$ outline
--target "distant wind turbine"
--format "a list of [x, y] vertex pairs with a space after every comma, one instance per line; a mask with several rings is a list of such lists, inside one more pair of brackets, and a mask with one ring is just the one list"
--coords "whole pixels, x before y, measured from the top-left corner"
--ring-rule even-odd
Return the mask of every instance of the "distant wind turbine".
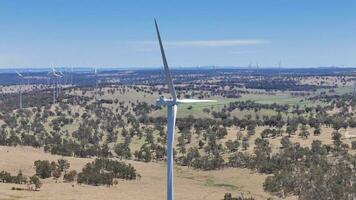
[[206, 103], [217, 102], [213, 100], [184, 99], [178, 100], [176, 93], [173, 83], [166, 58], [158, 27], [156, 20], [155, 21], [155, 26], [159, 43], [161, 53], [164, 67], [164, 73], [167, 84], [172, 98], [167, 99], [162, 96], [156, 101], [157, 106], [167, 106], [167, 200], [174, 200], [173, 185], [174, 181], [173, 180], [173, 152], [174, 136], [176, 117], [177, 107], [179, 104], [198, 103]]
[[354, 80], [354, 83], [352, 96], [354, 99], [356, 92], [356, 80]]
[[73, 72], [74, 70], [72, 65], [71, 70], [71, 74], [70, 78], [71, 86], [73, 85]]
[[53, 83], [53, 104], [55, 104], [56, 100], [56, 96], [59, 96], [55, 93], [57, 93], [56, 79], [60, 78], [61, 77], [60, 75], [56, 73], [55, 69], [52, 66], [52, 71], [49, 72], [48, 75], [51, 79], [52, 77]]
[[94, 91], [95, 98], [94, 96], [95, 100], [96, 101], [97, 101], [98, 95], [98, 80], [97, 73], [97, 69], [95, 66], [94, 70], [95, 78], [95, 93]]
[[27, 78], [26, 76], [27, 80], [27, 86], [31, 85], [30, 84], [30, 71], [31, 70], [27, 69]]
[[58, 85], [57, 89], [58, 89], [57, 97], [59, 97], [60, 93], [62, 92], [63, 88], [62, 84], [63, 82], [62, 78], [64, 78], [64, 73], [63, 73], [60, 71], [59, 70], [57, 74], [61, 77], [58, 78]]
[[23, 78], [24, 78], [22, 74], [17, 71], [16, 72], [16, 73], [20, 80], [19, 95], [19, 106], [21, 110], [23, 108], [22, 95]]
[[262, 79], [262, 71], [260, 69], [259, 63], [256, 63], [256, 67], [258, 78], [259, 76], [259, 80], [261, 83]]

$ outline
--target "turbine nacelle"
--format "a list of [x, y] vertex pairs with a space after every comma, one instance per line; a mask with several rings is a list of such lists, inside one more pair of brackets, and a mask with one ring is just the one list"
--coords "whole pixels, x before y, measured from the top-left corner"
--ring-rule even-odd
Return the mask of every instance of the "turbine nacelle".
[[58, 74], [55, 72], [49, 72], [47, 75], [54, 78], [62, 78], [63, 76], [59, 74]]
[[17, 76], [21, 78], [23, 78], [23, 76], [20, 72], [16, 71]]
[[59, 71], [57, 74], [56, 70], [52, 67], [52, 71], [48, 72], [47, 75], [54, 78], [62, 78], [63, 76], [61, 75], [65, 75], [63, 73]]
[[160, 98], [156, 100], [156, 106], [168, 106], [166, 105], [171, 106], [176, 105], [177, 103], [175, 100], [171, 99], [164, 98], [164, 96], [160, 96]]
[[192, 99], [179, 99], [173, 100], [175, 99], [169, 99], [165, 98], [162, 96], [160, 96], [160, 98], [156, 100], [156, 106], [167, 106], [165, 105], [171, 106], [181, 104], [186, 104], [203, 103], [211, 103], [218, 102], [215, 100], [210, 100]]
[[62, 76], [57, 74], [48, 73], [48, 76], [55, 78], [62, 78]]

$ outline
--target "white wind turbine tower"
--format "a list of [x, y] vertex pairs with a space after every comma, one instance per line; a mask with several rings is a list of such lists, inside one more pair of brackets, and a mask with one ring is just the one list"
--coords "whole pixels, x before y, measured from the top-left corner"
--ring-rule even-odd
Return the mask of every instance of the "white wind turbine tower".
[[57, 74], [59, 75], [58, 82], [57, 90], [58, 90], [57, 96], [58, 98], [60, 94], [63, 90], [63, 85], [62, 87], [63, 82], [62, 78], [64, 78], [64, 74], [60, 71], [59, 70]]
[[217, 102], [214, 100], [210, 100], [188, 99], [183, 99], [179, 100], [177, 97], [169, 69], [161, 39], [158, 27], [156, 20], [155, 21], [155, 25], [158, 39], [162, 57], [164, 68], [164, 73], [167, 84], [172, 98], [167, 99], [162, 96], [156, 101], [157, 106], [167, 106], [167, 200], [174, 200], [173, 185], [173, 152], [174, 136], [177, 108], [178, 104], [198, 103]]
[[[356, 80], [355, 78], [354, 82], [352, 96], [352, 98], [354, 98], [356, 93]], [[353, 70], [353, 74], [356, 75], [356, 70]]]
[[259, 76], [259, 80], [261, 83], [262, 77], [262, 71], [261, 73], [259, 63], [256, 63], [256, 67], [258, 78]]
[[356, 81], [355, 79], [354, 83], [352, 97], [354, 98], [355, 97], [356, 89]]
[[73, 86], [73, 70], [74, 72], [73, 67], [72, 65], [71, 70], [70, 83], [71, 86]]
[[61, 77], [60, 75], [56, 73], [54, 68], [52, 68], [52, 71], [48, 73], [48, 75], [51, 79], [52, 77], [53, 83], [53, 104], [55, 104], [56, 100], [56, 95], [57, 91], [56, 84], [56, 79], [60, 78]]
[[94, 96], [96, 102], [98, 98], [98, 80], [97, 73], [97, 69], [95, 66], [94, 70], [95, 80], [95, 87]]
[[19, 99], [19, 104], [21, 110], [23, 108], [22, 97], [22, 91], [23, 79], [23, 75], [17, 71], [16, 72], [16, 73], [20, 80], [20, 84], [19, 93], [20, 94]]
[[281, 78], [281, 59], [278, 64], [278, 77]]

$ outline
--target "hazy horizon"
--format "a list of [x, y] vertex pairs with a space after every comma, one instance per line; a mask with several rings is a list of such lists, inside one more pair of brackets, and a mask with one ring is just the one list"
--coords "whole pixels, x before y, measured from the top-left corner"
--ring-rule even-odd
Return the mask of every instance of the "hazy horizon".
[[[347, 67], [331, 66], [326, 66], [294, 67], [288, 67], [268, 66], [260, 66], [257, 68], [254, 66], [250, 67], [240, 66], [169, 66], [173, 70], [179, 70], [184, 69], [191, 70], [200, 69], [207, 70], [212, 69], [210, 70], [217, 69], [223, 70], [230, 69], [253, 70], [260, 70], [258, 69], [267, 70], [272, 70], [283, 69], [287, 70], [300, 69], [356, 69], [356, 66]], [[102, 71], [119, 70], [161, 70], [163, 66], [148, 66], [126, 67], [107, 67], [85, 66], [79, 66], [77, 67], [73, 66], [74, 71], [91, 71], [95, 69]], [[53, 67], [1, 67], [0, 72], [12, 72], [19, 71], [23, 72], [30, 71], [51, 71]], [[70, 70], [73, 68], [72, 67], [62, 67], [58, 66], [53, 68], [60, 71]]]

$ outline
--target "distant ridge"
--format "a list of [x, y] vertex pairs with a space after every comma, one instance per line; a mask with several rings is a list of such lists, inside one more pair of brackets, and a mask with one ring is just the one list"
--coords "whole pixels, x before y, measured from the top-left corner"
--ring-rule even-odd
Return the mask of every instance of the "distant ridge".
[[[161, 66], [149, 66], [127, 67], [102, 67], [95, 66], [91, 67], [73, 67], [73, 70], [78, 72], [93, 71], [95, 68], [101, 71], [124, 70], [144, 70], [161, 69]], [[185, 69], [183, 70], [192, 69], [245, 69], [254, 70], [258, 68], [253, 68], [246, 66], [224, 66], [210, 65], [205, 66], [172, 66], [171, 69]], [[42, 72], [51, 71], [53, 67], [7, 67], [3, 68], [0, 68], [0, 73], [12, 72], [17, 71]], [[356, 70], [356, 66], [354, 67], [349, 67], [329, 66], [313, 66], [309, 67], [284, 67], [280, 69], [298, 70], [309, 69], [335, 69]], [[278, 66], [267, 66], [265, 67], [259, 67], [259, 69], [278, 69]], [[60, 70], [70, 70], [72, 67], [55, 67], [53, 68]]]
[[[243, 66], [183, 66], [185, 67], [179, 66], [171, 67], [172, 70], [245, 70], [254, 71], [258, 70], [262, 71], [271, 70], [279, 70], [278, 66], [274, 66], [260, 67], [259, 69], [255, 68], [251, 68]], [[132, 70], [136, 71], [147, 70], [161, 70], [162, 67], [154, 66], [148, 66], [146, 67], [73, 67], [73, 71], [74, 72], [93, 72], [95, 68], [100, 72], [107, 71], [123, 71]], [[311, 70], [316, 71], [318, 70], [325, 71], [333, 70], [341, 72], [351, 72], [356, 71], [356, 67], [344, 67], [332, 66], [326, 67], [320, 66], [322, 67], [289, 67], [281, 68], [282, 71], [302, 71], [307, 70], [307, 71]], [[8, 68], [0, 68], [0, 73], [15, 73], [15, 71], [26, 72], [47, 72], [52, 70], [52, 67], [39, 68], [33, 67], [29, 68], [21, 67], [16, 67], [12, 68], [10, 67]], [[72, 68], [66, 67], [56, 67], [54, 68], [60, 71], [70, 71]]]

